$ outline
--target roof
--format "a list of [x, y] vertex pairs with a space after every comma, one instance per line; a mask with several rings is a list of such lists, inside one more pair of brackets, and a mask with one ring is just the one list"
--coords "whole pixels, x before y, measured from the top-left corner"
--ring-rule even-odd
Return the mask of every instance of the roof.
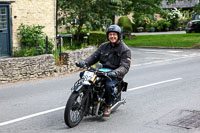
[[162, 6], [160, 6], [164, 9], [179, 8], [192, 8], [198, 4], [199, 2], [199, 0], [176, 0], [176, 2], [172, 4], [167, 5], [169, 4], [167, 4], [167, 0], [163, 0], [162, 2]]

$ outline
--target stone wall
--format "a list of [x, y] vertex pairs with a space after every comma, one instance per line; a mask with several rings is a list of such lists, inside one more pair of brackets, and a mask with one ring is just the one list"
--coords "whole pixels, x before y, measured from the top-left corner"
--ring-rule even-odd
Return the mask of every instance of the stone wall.
[[54, 74], [55, 66], [55, 61], [53, 55], [43, 55], [39, 56], [29, 57], [11, 58], [4, 58], [0, 59], [0, 83], [9, 82], [13, 82], [22, 80], [26, 80], [40, 78], [52, 75]]
[[57, 67], [57, 72], [69, 72], [67, 73], [78, 71], [79, 69], [80, 68], [76, 67], [75, 63], [85, 59], [89, 56], [95, 51], [95, 47], [92, 47], [88, 48], [79, 50], [71, 51], [63, 52], [62, 55], [62, 64], [64, 64], [60, 67]]
[[79, 70], [79, 68], [75, 66], [75, 62], [77, 62], [86, 58], [94, 52], [95, 48], [96, 47], [92, 47], [88, 48], [79, 50], [66, 52], [62, 53], [62, 55], [63, 65], [59, 66], [55, 66], [55, 60], [53, 55], [43, 55], [31, 57], [8, 58], [0, 58], [0, 84], [3, 83], [20, 81], [47, 77], [48, 76], [54, 76], [59, 74], [75, 72]]

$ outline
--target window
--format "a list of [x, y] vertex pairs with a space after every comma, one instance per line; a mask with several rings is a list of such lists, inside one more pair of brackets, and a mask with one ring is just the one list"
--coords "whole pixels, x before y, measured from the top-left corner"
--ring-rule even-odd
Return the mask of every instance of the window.
[[6, 8], [0, 8], [0, 30], [4, 30], [7, 29], [7, 21]]

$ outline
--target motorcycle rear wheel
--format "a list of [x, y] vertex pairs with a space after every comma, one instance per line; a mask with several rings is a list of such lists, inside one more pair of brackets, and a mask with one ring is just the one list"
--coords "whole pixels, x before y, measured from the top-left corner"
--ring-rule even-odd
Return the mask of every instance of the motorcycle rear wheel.
[[69, 127], [71, 128], [77, 126], [81, 121], [84, 115], [85, 111], [86, 100], [83, 101], [84, 93], [82, 92], [73, 92], [69, 98], [67, 103], [66, 106], [65, 110], [64, 115], [65, 124]]

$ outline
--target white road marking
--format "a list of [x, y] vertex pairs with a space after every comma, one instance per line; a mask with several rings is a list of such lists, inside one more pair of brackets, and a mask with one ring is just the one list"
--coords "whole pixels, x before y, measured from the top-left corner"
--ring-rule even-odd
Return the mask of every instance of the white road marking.
[[161, 63], [166, 62], [173, 61], [181, 59], [189, 58], [196, 57], [200, 56], [200, 54], [194, 53], [195, 54], [186, 55], [182, 55], [182, 57], [167, 59], [158, 61], [154, 61], [140, 64], [131, 65], [131, 67], [141, 66], [153, 64], [157, 63]]
[[140, 49], [138, 50], [146, 52], [159, 53], [164, 53], [162, 52], [167, 53], [165, 52], [173, 53], [177, 53], [182, 52], [184, 51], [176, 50], [166, 50], [168, 51], [164, 50], [156, 49], [155, 50], [147, 49]]
[[41, 112], [26, 116], [19, 118], [4, 122], [0, 123], [0, 127], [3, 126], [14, 123], [25, 120], [31, 118], [42, 115], [57, 111], [65, 108], [65, 106], [61, 106], [63, 107], [59, 107], [54, 109], [48, 110]]
[[168, 51], [166, 52], [173, 53], [179, 53], [184, 51]]
[[141, 64], [131, 65], [131, 67], [140, 66], [153, 64], [158, 63], [167, 62], [181, 59], [188, 58], [187, 56], [183, 57], [169, 59], [157, 61], [149, 62]]
[[132, 91], [144, 88], [153, 86], [162, 84], [171, 82], [183, 79], [181, 78], [174, 78], [176, 79], [172, 79], [158, 82], [146, 85], [133, 88], [126, 90], [128, 91]]

